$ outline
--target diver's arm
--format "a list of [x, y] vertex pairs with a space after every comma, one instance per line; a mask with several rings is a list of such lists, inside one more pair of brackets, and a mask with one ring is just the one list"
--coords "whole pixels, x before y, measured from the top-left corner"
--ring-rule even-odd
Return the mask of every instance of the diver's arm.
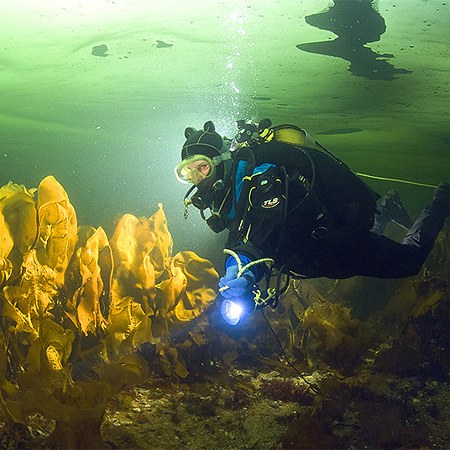
[[[263, 251], [255, 246], [249, 242], [238, 245], [233, 247], [229, 249], [236, 253], [244, 266], [249, 263], [266, 257]], [[261, 280], [265, 273], [265, 266], [258, 264], [251, 266], [248, 270], [252, 272], [253, 276], [253, 282], [257, 282]], [[229, 267], [237, 264], [232, 256], [227, 256], [225, 264], [225, 268], [227, 271]]]
[[[230, 228], [230, 235], [226, 247], [236, 253], [246, 263], [266, 258], [274, 254], [286, 215], [287, 179], [285, 172], [282, 168], [273, 164], [261, 164], [255, 168], [253, 174], [245, 180], [251, 183], [248, 187], [244, 197], [240, 198], [239, 203], [241, 214], [235, 219]], [[265, 275], [267, 268], [264, 264], [251, 265], [250, 269], [253, 273], [256, 283]], [[228, 258], [226, 262], [226, 268], [237, 263], [232, 258]], [[245, 204], [240, 203], [245, 200]]]

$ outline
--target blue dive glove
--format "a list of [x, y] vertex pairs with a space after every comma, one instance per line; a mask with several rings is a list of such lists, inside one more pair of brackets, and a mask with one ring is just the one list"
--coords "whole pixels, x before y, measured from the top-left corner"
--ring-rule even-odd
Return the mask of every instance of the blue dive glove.
[[219, 282], [219, 288], [225, 288], [220, 291], [222, 297], [226, 299], [230, 299], [245, 296], [251, 292], [255, 283], [255, 276], [252, 271], [248, 269], [244, 271], [242, 275], [237, 279], [238, 269], [237, 264], [232, 264], [227, 267], [225, 276], [222, 277]]

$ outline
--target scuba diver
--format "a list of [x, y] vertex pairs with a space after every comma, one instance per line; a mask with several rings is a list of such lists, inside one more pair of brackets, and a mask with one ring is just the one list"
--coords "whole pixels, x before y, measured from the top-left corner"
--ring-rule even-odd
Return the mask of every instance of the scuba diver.
[[[256, 284], [274, 268], [283, 273], [309, 278], [324, 277], [336, 279], [347, 278], [359, 275], [382, 278], [399, 278], [413, 276], [419, 272], [450, 212], [450, 183], [442, 183], [436, 189], [430, 204], [425, 207], [413, 223], [406, 212], [397, 193], [391, 190], [380, 203], [379, 194], [366, 184], [346, 165], [318, 143], [304, 130], [293, 125], [272, 126], [270, 119], [264, 119], [258, 124], [242, 121], [237, 122], [239, 131], [233, 140], [222, 138], [216, 131], [212, 121], [206, 122], [202, 130], [187, 128], [181, 154], [182, 162], [174, 169], [178, 180], [192, 185], [184, 199], [186, 210], [190, 204], [199, 209], [202, 217], [214, 232], [230, 230], [226, 246], [225, 275], [219, 280], [221, 298], [254, 297]], [[401, 243], [382, 235], [386, 225], [392, 219], [409, 230]]]

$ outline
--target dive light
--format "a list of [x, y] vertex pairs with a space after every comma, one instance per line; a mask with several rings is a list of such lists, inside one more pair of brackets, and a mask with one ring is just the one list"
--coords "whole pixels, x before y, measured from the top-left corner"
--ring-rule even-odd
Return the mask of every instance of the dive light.
[[246, 315], [254, 311], [256, 306], [253, 297], [253, 293], [249, 293], [250, 295], [243, 297], [236, 298], [230, 299], [223, 299], [221, 305], [221, 314], [225, 322], [230, 325], [234, 326], [238, 324]]
[[[222, 295], [222, 301], [220, 307], [222, 317], [226, 323], [232, 326], [236, 325], [248, 314], [253, 312], [257, 309], [273, 303], [274, 294], [272, 289], [269, 295], [269, 288], [266, 292], [267, 295], [264, 299], [261, 292], [255, 283], [252, 290], [239, 297], [234, 297], [224, 298]], [[254, 265], [262, 263], [267, 263], [271, 265], [275, 262], [270, 258], [262, 258], [255, 261], [251, 261], [244, 266], [243, 266], [239, 255], [230, 249], [224, 249], [224, 253], [233, 257], [236, 261], [239, 270], [237, 272], [236, 278], [240, 278], [244, 272]], [[224, 285], [219, 289], [219, 293], [229, 289], [229, 285]]]

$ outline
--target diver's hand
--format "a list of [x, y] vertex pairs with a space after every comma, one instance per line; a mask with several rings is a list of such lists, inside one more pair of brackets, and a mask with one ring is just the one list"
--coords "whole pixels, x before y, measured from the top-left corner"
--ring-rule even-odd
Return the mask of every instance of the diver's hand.
[[253, 273], [249, 270], [245, 270], [243, 274], [237, 279], [238, 269], [238, 265], [233, 265], [227, 268], [225, 276], [220, 279], [219, 284], [220, 292], [222, 297], [227, 299], [239, 297], [246, 295], [252, 291], [255, 281], [255, 277]]

